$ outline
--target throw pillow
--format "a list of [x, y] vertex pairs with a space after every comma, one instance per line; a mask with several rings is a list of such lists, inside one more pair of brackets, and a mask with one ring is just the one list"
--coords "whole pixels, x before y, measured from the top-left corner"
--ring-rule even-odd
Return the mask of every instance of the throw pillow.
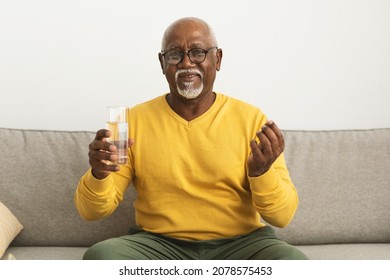
[[20, 232], [23, 228], [23, 227], [18, 220], [6, 206], [1, 202], [0, 203], [0, 260], [5, 252], [9, 245], [13, 240]]

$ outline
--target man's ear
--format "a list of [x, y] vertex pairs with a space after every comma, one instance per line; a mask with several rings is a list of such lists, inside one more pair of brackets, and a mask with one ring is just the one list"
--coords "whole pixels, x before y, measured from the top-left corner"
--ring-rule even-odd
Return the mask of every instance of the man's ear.
[[218, 48], [217, 51], [216, 55], [217, 59], [216, 66], [216, 70], [219, 71], [221, 67], [221, 63], [223, 55], [223, 53], [222, 49]]
[[164, 75], [165, 75], [165, 72], [163, 64], [163, 57], [161, 53], [158, 54], [158, 55], [160, 63], [161, 68]]

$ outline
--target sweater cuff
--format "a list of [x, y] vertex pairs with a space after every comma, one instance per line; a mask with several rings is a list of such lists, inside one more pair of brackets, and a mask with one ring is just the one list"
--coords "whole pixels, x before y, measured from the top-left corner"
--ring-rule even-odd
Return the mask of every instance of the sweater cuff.
[[279, 184], [279, 177], [273, 167], [271, 167], [267, 172], [260, 176], [254, 177], [252, 177], [248, 176], [248, 178], [250, 185], [252, 191], [257, 193], [258, 194], [266, 194], [274, 191], [276, 189]]
[[85, 177], [85, 185], [89, 187], [87, 188], [92, 192], [96, 194], [100, 195], [104, 194], [108, 192], [108, 190], [107, 186], [110, 185], [111, 181], [111, 175], [110, 175], [103, 179], [98, 179], [94, 177], [92, 173], [92, 168], [91, 170], [90, 168]]

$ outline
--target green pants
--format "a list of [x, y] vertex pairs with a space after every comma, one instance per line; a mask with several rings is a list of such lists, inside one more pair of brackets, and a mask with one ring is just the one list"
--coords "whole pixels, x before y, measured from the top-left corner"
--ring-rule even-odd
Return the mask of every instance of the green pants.
[[283, 259], [288, 260], [299, 259], [299, 260], [308, 258], [296, 248], [279, 239], [275, 235], [274, 231], [271, 227], [266, 226], [251, 233], [233, 238], [202, 241], [184, 241], [146, 232], [140, 232], [116, 238], [112, 238], [98, 243], [89, 248], [84, 255], [84, 259], [94, 260], [99, 259], [118, 260], [122, 259], [131, 260], [237, 260], [266, 260]]

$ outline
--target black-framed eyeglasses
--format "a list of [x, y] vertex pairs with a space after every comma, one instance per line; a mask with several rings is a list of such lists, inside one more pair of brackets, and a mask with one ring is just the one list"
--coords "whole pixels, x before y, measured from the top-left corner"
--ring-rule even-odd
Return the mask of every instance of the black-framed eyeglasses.
[[176, 65], [180, 63], [183, 60], [184, 54], [188, 55], [190, 61], [196, 64], [202, 63], [206, 58], [208, 52], [214, 49], [218, 49], [219, 48], [215, 46], [205, 50], [201, 48], [194, 48], [189, 50], [185, 52], [177, 50], [170, 50], [166, 52], [162, 51], [161, 50], [161, 55], [164, 57], [168, 64], [172, 65]]

